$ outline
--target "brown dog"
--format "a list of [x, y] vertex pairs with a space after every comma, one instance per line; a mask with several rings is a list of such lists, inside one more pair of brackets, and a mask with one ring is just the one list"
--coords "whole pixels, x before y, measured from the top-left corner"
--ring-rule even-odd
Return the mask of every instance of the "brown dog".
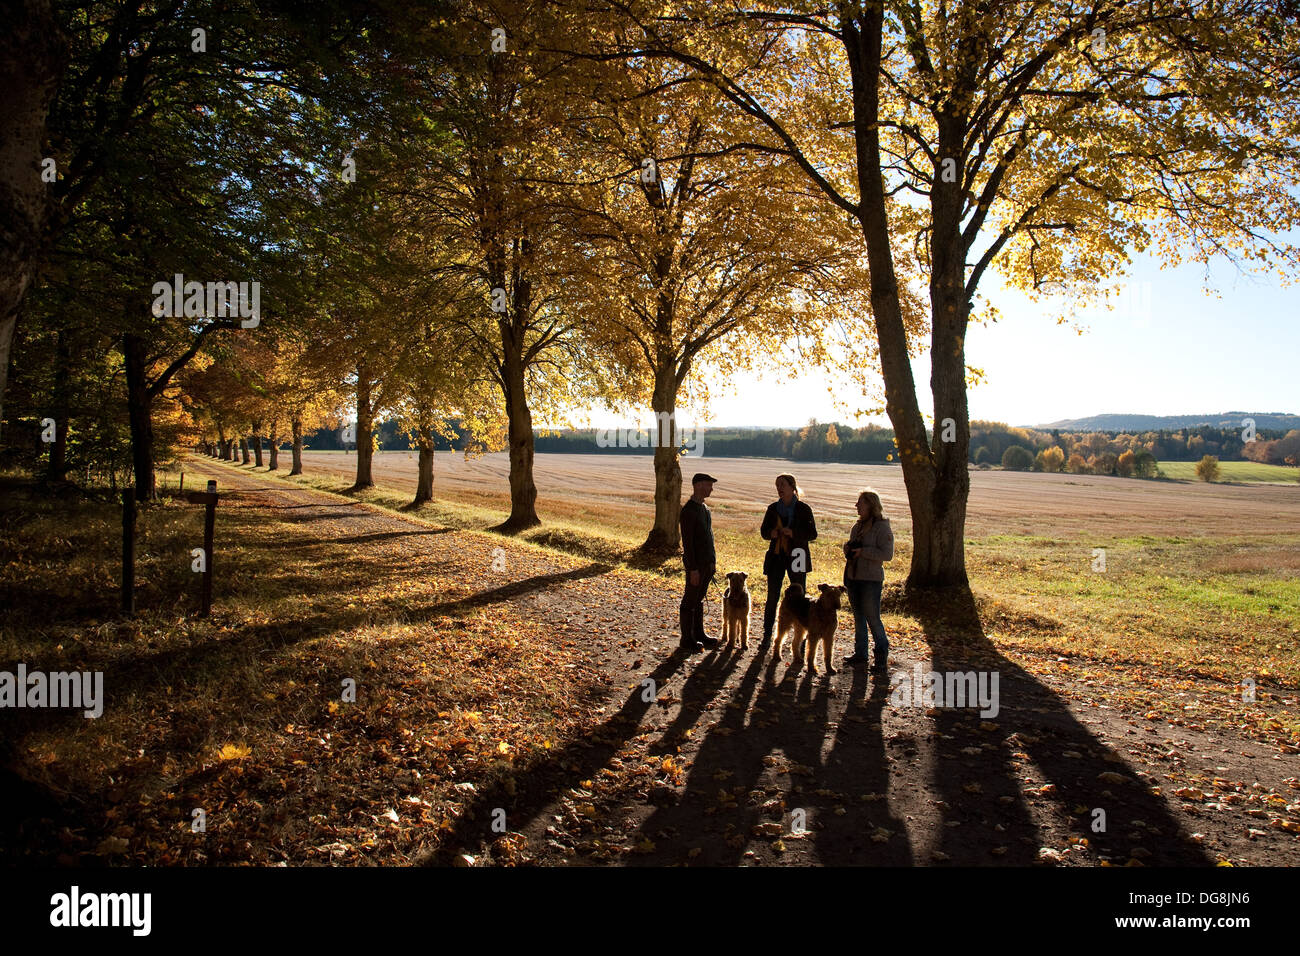
[[830, 674], [836, 673], [833, 663], [834, 637], [837, 626], [837, 617], [843, 596], [846, 592], [846, 587], [821, 584], [819, 598], [812, 602], [798, 585], [789, 586], [782, 597], [778, 612], [776, 655], [781, 660], [784, 638], [787, 631], [792, 631], [793, 667], [796, 673], [801, 669], [804, 658], [804, 645], [806, 640], [809, 673], [817, 673], [815, 665], [817, 645], [821, 643], [826, 671]]
[[746, 588], [747, 572], [732, 572], [725, 575], [728, 582], [722, 600], [723, 640], [727, 647], [733, 647], [738, 637], [741, 650], [746, 650], [750, 617], [752, 604], [750, 592]]

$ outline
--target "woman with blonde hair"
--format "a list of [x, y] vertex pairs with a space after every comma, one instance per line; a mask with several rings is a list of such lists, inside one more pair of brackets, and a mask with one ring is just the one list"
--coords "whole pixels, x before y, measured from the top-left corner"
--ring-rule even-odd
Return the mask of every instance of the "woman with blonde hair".
[[846, 563], [844, 579], [855, 620], [855, 653], [844, 660], [850, 666], [866, 665], [869, 661], [868, 637], [873, 640], [875, 663], [871, 670], [881, 673], [886, 672], [889, 645], [880, 612], [884, 576], [883, 563], [893, 559], [894, 540], [888, 519], [884, 518], [880, 496], [871, 488], [861, 490], [856, 505], [859, 519], [852, 529], [844, 548]]

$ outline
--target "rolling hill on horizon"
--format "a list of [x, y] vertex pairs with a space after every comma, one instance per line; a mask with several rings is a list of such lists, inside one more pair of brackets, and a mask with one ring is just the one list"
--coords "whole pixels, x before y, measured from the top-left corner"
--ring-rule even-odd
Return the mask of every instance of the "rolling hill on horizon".
[[1204, 425], [1223, 428], [1241, 428], [1243, 419], [1254, 418], [1256, 430], [1273, 429], [1285, 431], [1300, 428], [1300, 415], [1280, 412], [1269, 413], [1229, 411], [1220, 413], [1159, 416], [1130, 413], [1109, 413], [1024, 427], [1047, 429], [1102, 431], [1144, 431], [1193, 427]]

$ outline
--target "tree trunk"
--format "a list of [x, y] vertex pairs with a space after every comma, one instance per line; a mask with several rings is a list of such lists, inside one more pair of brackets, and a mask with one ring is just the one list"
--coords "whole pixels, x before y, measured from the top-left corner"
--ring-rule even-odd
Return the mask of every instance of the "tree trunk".
[[507, 348], [505, 358], [504, 393], [508, 423], [511, 505], [510, 517], [499, 528], [506, 531], [518, 531], [541, 524], [536, 511], [537, 492], [533, 477], [534, 441], [531, 413], [525, 391], [525, 371], [521, 356], [517, 351]]
[[234, 438], [229, 438], [222, 441], [220, 456], [221, 460], [226, 461], [233, 461], [233, 450]]
[[418, 506], [425, 502], [432, 500], [433, 494], [434, 462], [434, 438], [432, 428], [423, 427], [418, 430], [417, 436], [418, 456], [418, 469], [417, 486], [413, 506]]
[[127, 334], [124, 338], [124, 362], [126, 375], [128, 414], [131, 439], [131, 449], [136, 501], [149, 501], [155, 499], [154, 456], [151, 411], [152, 399], [146, 378], [145, 360], [146, 346], [140, 337]]
[[[933, 481], [927, 507], [920, 509], [920, 522], [914, 509], [912, 566], [908, 585], [925, 586], [968, 586], [964, 557], [964, 527], [969, 488], [969, 426], [964, 349], [970, 306], [966, 293], [966, 249], [961, 234], [962, 197], [960, 184], [938, 181], [932, 191], [932, 263], [930, 289], [932, 319], [930, 356], [934, 427], [928, 462]], [[966, 122], [958, 116], [944, 116], [939, 129], [940, 154], [960, 151]], [[947, 429], [954, 440], [945, 442], [941, 439]]]
[[253, 433], [251, 437], [251, 444], [255, 462], [255, 466], [259, 468], [263, 466], [263, 449], [261, 433], [261, 422], [253, 423]]
[[301, 416], [295, 415], [292, 420], [292, 464], [290, 476], [302, 474], [303, 429]]
[[47, 481], [54, 483], [63, 481], [68, 469], [66, 460], [68, 417], [66, 409], [55, 416], [56, 428], [54, 441], [50, 446], [50, 454], [47, 471]]
[[[934, 458], [917, 401], [891, 248], [879, 136], [879, 83], [883, 27], [883, 7], [868, 4], [861, 17], [861, 32], [843, 37], [852, 74], [858, 182], [861, 199], [859, 218], [866, 241], [872, 304], [886, 394], [886, 411], [894, 428], [913, 525], [913, 555], [906, 587], [969, 586], [964, 564], [964, 516], [969, 479], [963, 461], [959, 479], [950, 461], [952, 450]], [[936, 317], [931, 357], [936, 420], [935, 439], [938, 443], [942, 418], [953, 416], [968, 445], [968, 423], [965, 416], [965, 381], [964, 354], [953, 338], [955, 319]], [[940, 354], [941, 343], [951, 351], [956, 346], [957, 355]], [[958, 382], [951, 381], [951, 368], [960, 368]], [[935, 190], [958, 186], [939, 182]], [[940, 208], [936, 208], [936, 233], [939, 225]], [[939, 283], [948, 290], [947, 277]], [[955, 414], [959, 403], [963, 414]], [[962, 400], [954, 401], [958, 390]]]
[[241, 464], [245, 465], [249, 464], [250, 458], [249, 444], [246, 436], [239, 439], [240, 454], [241, 456]]
[[54, 483], [62, 481], [67, 472], [66, 458], [71, 358], [66, 332], [60, 328], [56, 337], [56, 364], [53, 390], [55, 403], [54, 413], [55, 429], [54, 441], [49, 447], [49, 456], [47, 474], [47, 481]]
[[678, 378], [674, 364], [670, 362], [667, 367], [660, 367], [656, 372], [656, 380], [651, 406], [656, 418], [654, 461], [655, 483], [655, 514], [654, 525], [642, 547], [644, 552], [661, 553], [676, 551], [680, 544], [680, 519], [682, 487], [683, 482], [678, 450], [679, 445], [675, 414]]
[[274, 471], [278, 470], [279, 441], [278, 438], [278, 426], [272, 428], [269, 438], [269, 462], [268, 471]]
[[356, 448], [357, 452], [356, 477], [352, 491], [373, 487], [372, 469], [373, 447], [373, 425], [372, 392], [371, 383], [365, 363], [358, 365], [357, 398]]
[[47, 112], [66, 62], [66, 48], [49, 0], [19, 0], [5, 5], [5, 24], [0, 33], [0, 141], [0, 424], [3, 420], [3, 402], [18, 311], [33, 281], [45, 248], [52, 183], [42, 182], [42, 149], [45, 142]]

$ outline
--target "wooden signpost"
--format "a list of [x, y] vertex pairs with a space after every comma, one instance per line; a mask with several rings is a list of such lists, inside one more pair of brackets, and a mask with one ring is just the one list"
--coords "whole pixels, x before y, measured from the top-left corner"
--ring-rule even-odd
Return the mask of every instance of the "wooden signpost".
[[216, 489], [216, 480], [208, 480], [206, 492], [192, 492], [186, 496], [190, 503], [200, 503], [205, 505], [205, 524], [203, 549], [205, 562], [202, 574], [200, 616], [208, 616], [211, 607], [212, 591], [214, 529], [215, 521], [215, 511], [219, 498]]
[[136, 523], [135, 487], [128, 487], [123, 490], [123, 514], [121, 604], [123, 614], [130, 615], [134, 614], [134, 542]]

